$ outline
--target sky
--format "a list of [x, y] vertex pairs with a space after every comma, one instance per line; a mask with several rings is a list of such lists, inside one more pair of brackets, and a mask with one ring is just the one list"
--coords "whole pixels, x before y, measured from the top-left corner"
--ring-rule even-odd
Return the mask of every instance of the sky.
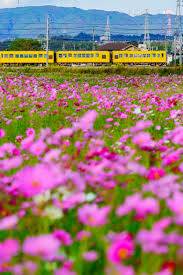
[[[73, 6], [85, 9], [92, 9], [113, 10], [122, 12], [126, 12], [132, 15], [136, 15], [139, 14], [144, 13], [145, 9], [148, 9], [149, 13], [162, 13], [167, 9], [173, 11], [171, 12], [175, 12], [176, 0], [19, 0], [20, 4], [19, 3], [20, 6], [41, 5], [53, 5], [69, 7]], [[17, 4], [18, 0], [0, 0], [0, 8], [13, 7], [17, 6]]]

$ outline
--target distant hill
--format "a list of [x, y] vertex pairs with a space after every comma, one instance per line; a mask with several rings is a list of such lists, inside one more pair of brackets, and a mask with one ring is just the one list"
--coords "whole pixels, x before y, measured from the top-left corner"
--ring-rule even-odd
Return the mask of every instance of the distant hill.
[[[37, 37], [45, 34], [45, 25], [46, 17], [49, 13], [51, 23], [50, 24], [50, 35], [55, 36], [64, 34], [72, 35], [76, 35], [82, 32], [89, 33], [91, 34], [94, 26], [96, 34], [100, 35], [104, 32], [107, 16], [110, 15], [111, 31], [113, 35], [119, 34], [128, 35], [141, 35], [144, 31], [144, 15], [133, 17], [125, 13], [104, 11], [102, 10], [84, 10], [77, 8], [67, 8], [52, 6], [34, 6], [32, 7], [22, 7], [16, 8], [0, 9], [0, 40], [11, 39], [17, 37]], [[167, 28], [167, 16], [163, 14], [159, 14], [155, 15], [149, 15], [151, 33], [163, 34], [165, 28]], [[172, 16], [172, 21], [174, 21], [174, 16]]]

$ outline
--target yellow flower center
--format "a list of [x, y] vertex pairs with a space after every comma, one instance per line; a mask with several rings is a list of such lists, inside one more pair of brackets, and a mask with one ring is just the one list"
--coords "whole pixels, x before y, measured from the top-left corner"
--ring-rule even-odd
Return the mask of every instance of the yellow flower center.
[[128, 254], [128, 250], [124, 248], [121, 248], [118, 253], [118, 256], [121, 257], [119, 258], [123, 260], [127, 258]]
[[37, 181], [33, 181], [32, 184], [33, 189], [34, 188], [38, 188], [40, 185], [41, 184]]

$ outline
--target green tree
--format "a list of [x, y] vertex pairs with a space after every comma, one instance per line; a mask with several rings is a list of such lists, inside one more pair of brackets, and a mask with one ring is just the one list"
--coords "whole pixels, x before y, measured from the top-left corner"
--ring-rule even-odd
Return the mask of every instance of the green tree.
[[32, 39], [16, 39], [10, 43], [9, 50], [16, 51], [31, 51], [31, 50], [33, 51], [42, 50], [42, 48], [41, 44], [38, 40]]

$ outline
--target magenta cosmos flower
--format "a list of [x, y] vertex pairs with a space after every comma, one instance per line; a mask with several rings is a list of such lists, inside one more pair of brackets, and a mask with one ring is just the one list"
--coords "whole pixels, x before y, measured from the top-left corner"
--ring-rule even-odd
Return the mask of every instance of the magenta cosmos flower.
[[127, 233], [125, 232], [123, 233], [118, 235], [113, 241], [113, 242], [109, 248], [107, 254], [109, 262], [110, 261], [113, 263], [118, 264], [125, 260], [129, 258], [133, 255], [135, 247], [134, 248], [134, 243], [131, 236]]
[[46, 165], [42, 164], [39, 164], [34, 167], [27, 167], [20, 171], [16, 174], [11, 188], [10, 191], [14, 191], [26, 197], [31, 197], [40, 194], [57, 186], [61, 181], [61, 174], [58, 168], [55, 166]]
[[164, 169], [156, 167], [151, 167], [148, 172], [147, 175], [148, 180], [157, 180], [164, 176], [165, 176], [165, 172]]
[[2, 129], [0, 129], [0, 138], [6, 137], [5, 136], [5, 131]]
[[107, 218], [110, 211], [110, 207], [107, 206], [100, 208], [95, 204], [90, 205], [88, 204], [86, 205], [85, 205], [78, 210], [78, 213], [79, 221], [84, 224], [93, 227], [97, 227], [105, 225], [107, 222]]
[[42, 235], [35, 237], [29, 237], [24, 241], [23, 248], [23, 252], [26, 254], [33, 256], [38, 256], [45, 259], [51, 259], [58, 255], [60, 244], [60, 243], [54, 236], [47, 234], [49, 235]]

